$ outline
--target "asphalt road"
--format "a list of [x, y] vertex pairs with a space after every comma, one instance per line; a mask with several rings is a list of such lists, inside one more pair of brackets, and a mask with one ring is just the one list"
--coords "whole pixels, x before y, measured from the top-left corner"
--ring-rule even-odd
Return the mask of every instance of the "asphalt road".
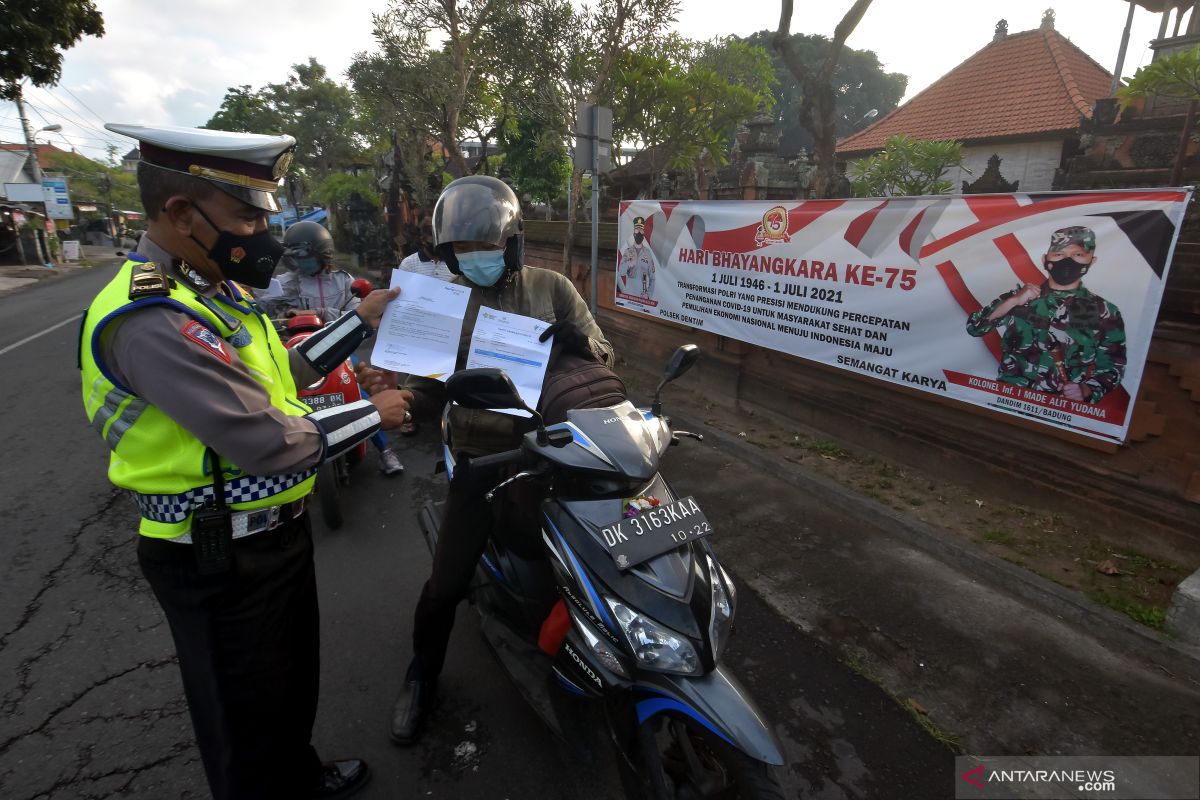
[[[115, 270], [107, 267], [0, 296], [0, 361], [5, 455], [0, 461], [4, 521], [0, 547], [0, 796], [6, 800], [45, 798], [203, 798], [207, 794], [182, 695], [168, 629], [135, 564], [135, 509], [104, 478], [107, 451], [83, 418], [74, 359], [77, 314]], [[437, 715], [420, 746], [396, 749], [385, 737], [391, 705], [408, 657], [411, 611], [431, 561], [415, 524], [416, 509], [442, 485], [433, 473], [435, 447], [428, 429], [414, 440], [396, 440], [408, 471], [400, 478], [385, 478], [364, 464], [342, 497], [347, 523], [335, 533], [316, 523], [323, 645], [322, 696], [314, 743], [325, 757], [364, 757], [372, 764], [375, 779], [359, 797], [613, 798], [622, 796], [607, 758], [579, 759], [554, 739], [518, 696], [483, 644], [472, 608], [461, 608]], [[789, 796], [811, 798], [951, 797], [952, 756], [890, 698], [779, 616], [743, 585], [737, 631], [725, 661], [747, 685], [784, 743], [789, 762], [783, 773]], [[737, 575], [738, 553], [724, 553], [727, 566]], [[721, 554], [720, 530], [713, 543]]]

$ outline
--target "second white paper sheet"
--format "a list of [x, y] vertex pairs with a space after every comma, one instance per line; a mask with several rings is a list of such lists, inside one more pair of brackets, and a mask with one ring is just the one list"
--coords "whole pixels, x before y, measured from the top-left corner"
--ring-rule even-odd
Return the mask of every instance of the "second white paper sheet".
[[371, 364], [394, 371], [444, 380], [455, 368], [462, 329], [470, 292], [468, 287], [396, 269], [392, 273], [391, 287], [400, 287], [402, 294], [388, 305], [381, 320], [371, 358]]
[[[537, 408], [553, 339], [540, 343], [537, 338], [551, 324], [538, 319], [501, 311], [484, 306], [480, 308], [472, 338], [466, 368], [493, 367], [505, 370], [515, 385], [525, 403], [532, 408]], [[496, 409], [516, 416], [529, 417], [528, 413], [522, 410]]]

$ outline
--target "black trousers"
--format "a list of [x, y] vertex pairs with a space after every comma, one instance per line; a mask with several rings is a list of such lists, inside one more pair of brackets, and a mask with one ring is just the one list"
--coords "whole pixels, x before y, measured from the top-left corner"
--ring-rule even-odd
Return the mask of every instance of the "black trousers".
[[139, 564], [164, 611], [174, 639], [193, 726], [214, 800], [292, 800], [310, 796], [322, 766], [310, 742], [317, 706], [319, 675], [319, 620], [310, 522], [306, 513], [271, 530], [235, 540], [233, 566], [225, 575], [198, 575], [192, 546], [141, 537], [138, 547]]
[[441, 672], [458, 605], [467, 593], [478, 562], [485, 549], [493, 524], [493, 510], [482, 495], [490, 487], [486, 482], [457, 480], [451, 482], [439, 530], [431, 574], [424, 586], [415, 611], [413, 637], [414, 660], [421, 677], [434, 678]]

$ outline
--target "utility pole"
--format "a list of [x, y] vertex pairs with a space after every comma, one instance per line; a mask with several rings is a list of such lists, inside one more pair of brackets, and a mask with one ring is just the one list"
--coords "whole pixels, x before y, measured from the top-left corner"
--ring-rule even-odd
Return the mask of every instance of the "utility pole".
[[112, 201], [112, 182], [111, 175], [106, 171], [102, 176], [104, 189], [106, 194], [108, 209], [108, 229], [113, 248], [120, 246], [117, 236], [116, 229], [116, 216], [114, 207]]
[[15, 100], [27, 147], [31, 167], [31, 171], [36, 183], [40, 185], [43, 177], [38, 161], [36, 144], [33, 131], [26, 112], [22, 94], [18, 85]]
[[[15, 99], [23, 132], [25, 137], [30, 165], [30, 171], [34, 178], [34, 182], [37, 186], [42, 187], [43, 177], [38, 160], [37, 148], [32, 128], [26, 112], [20, 85], [18, 84]], [[23, 265], [27, 263], [24, 251], [20, 246], [20, 231], [18, 231], [17, 240]], [[34, 235], [35, 242], [40, 245], [45, 231], [37, 231]], [[49, 262], [49, 254], [47, 250], [43, 259], [42, 254], [38, 254], [43, 262]]]

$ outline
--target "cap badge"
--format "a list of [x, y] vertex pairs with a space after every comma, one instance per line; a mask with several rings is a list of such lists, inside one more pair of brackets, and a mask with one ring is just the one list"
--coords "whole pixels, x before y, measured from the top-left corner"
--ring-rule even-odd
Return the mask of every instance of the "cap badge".
[[294, 159], [294, 150], [288, 150], [281, 154], [274, 164], [272, 171], [272, 176], [277, 180], [283, 178], [287, 173]]

